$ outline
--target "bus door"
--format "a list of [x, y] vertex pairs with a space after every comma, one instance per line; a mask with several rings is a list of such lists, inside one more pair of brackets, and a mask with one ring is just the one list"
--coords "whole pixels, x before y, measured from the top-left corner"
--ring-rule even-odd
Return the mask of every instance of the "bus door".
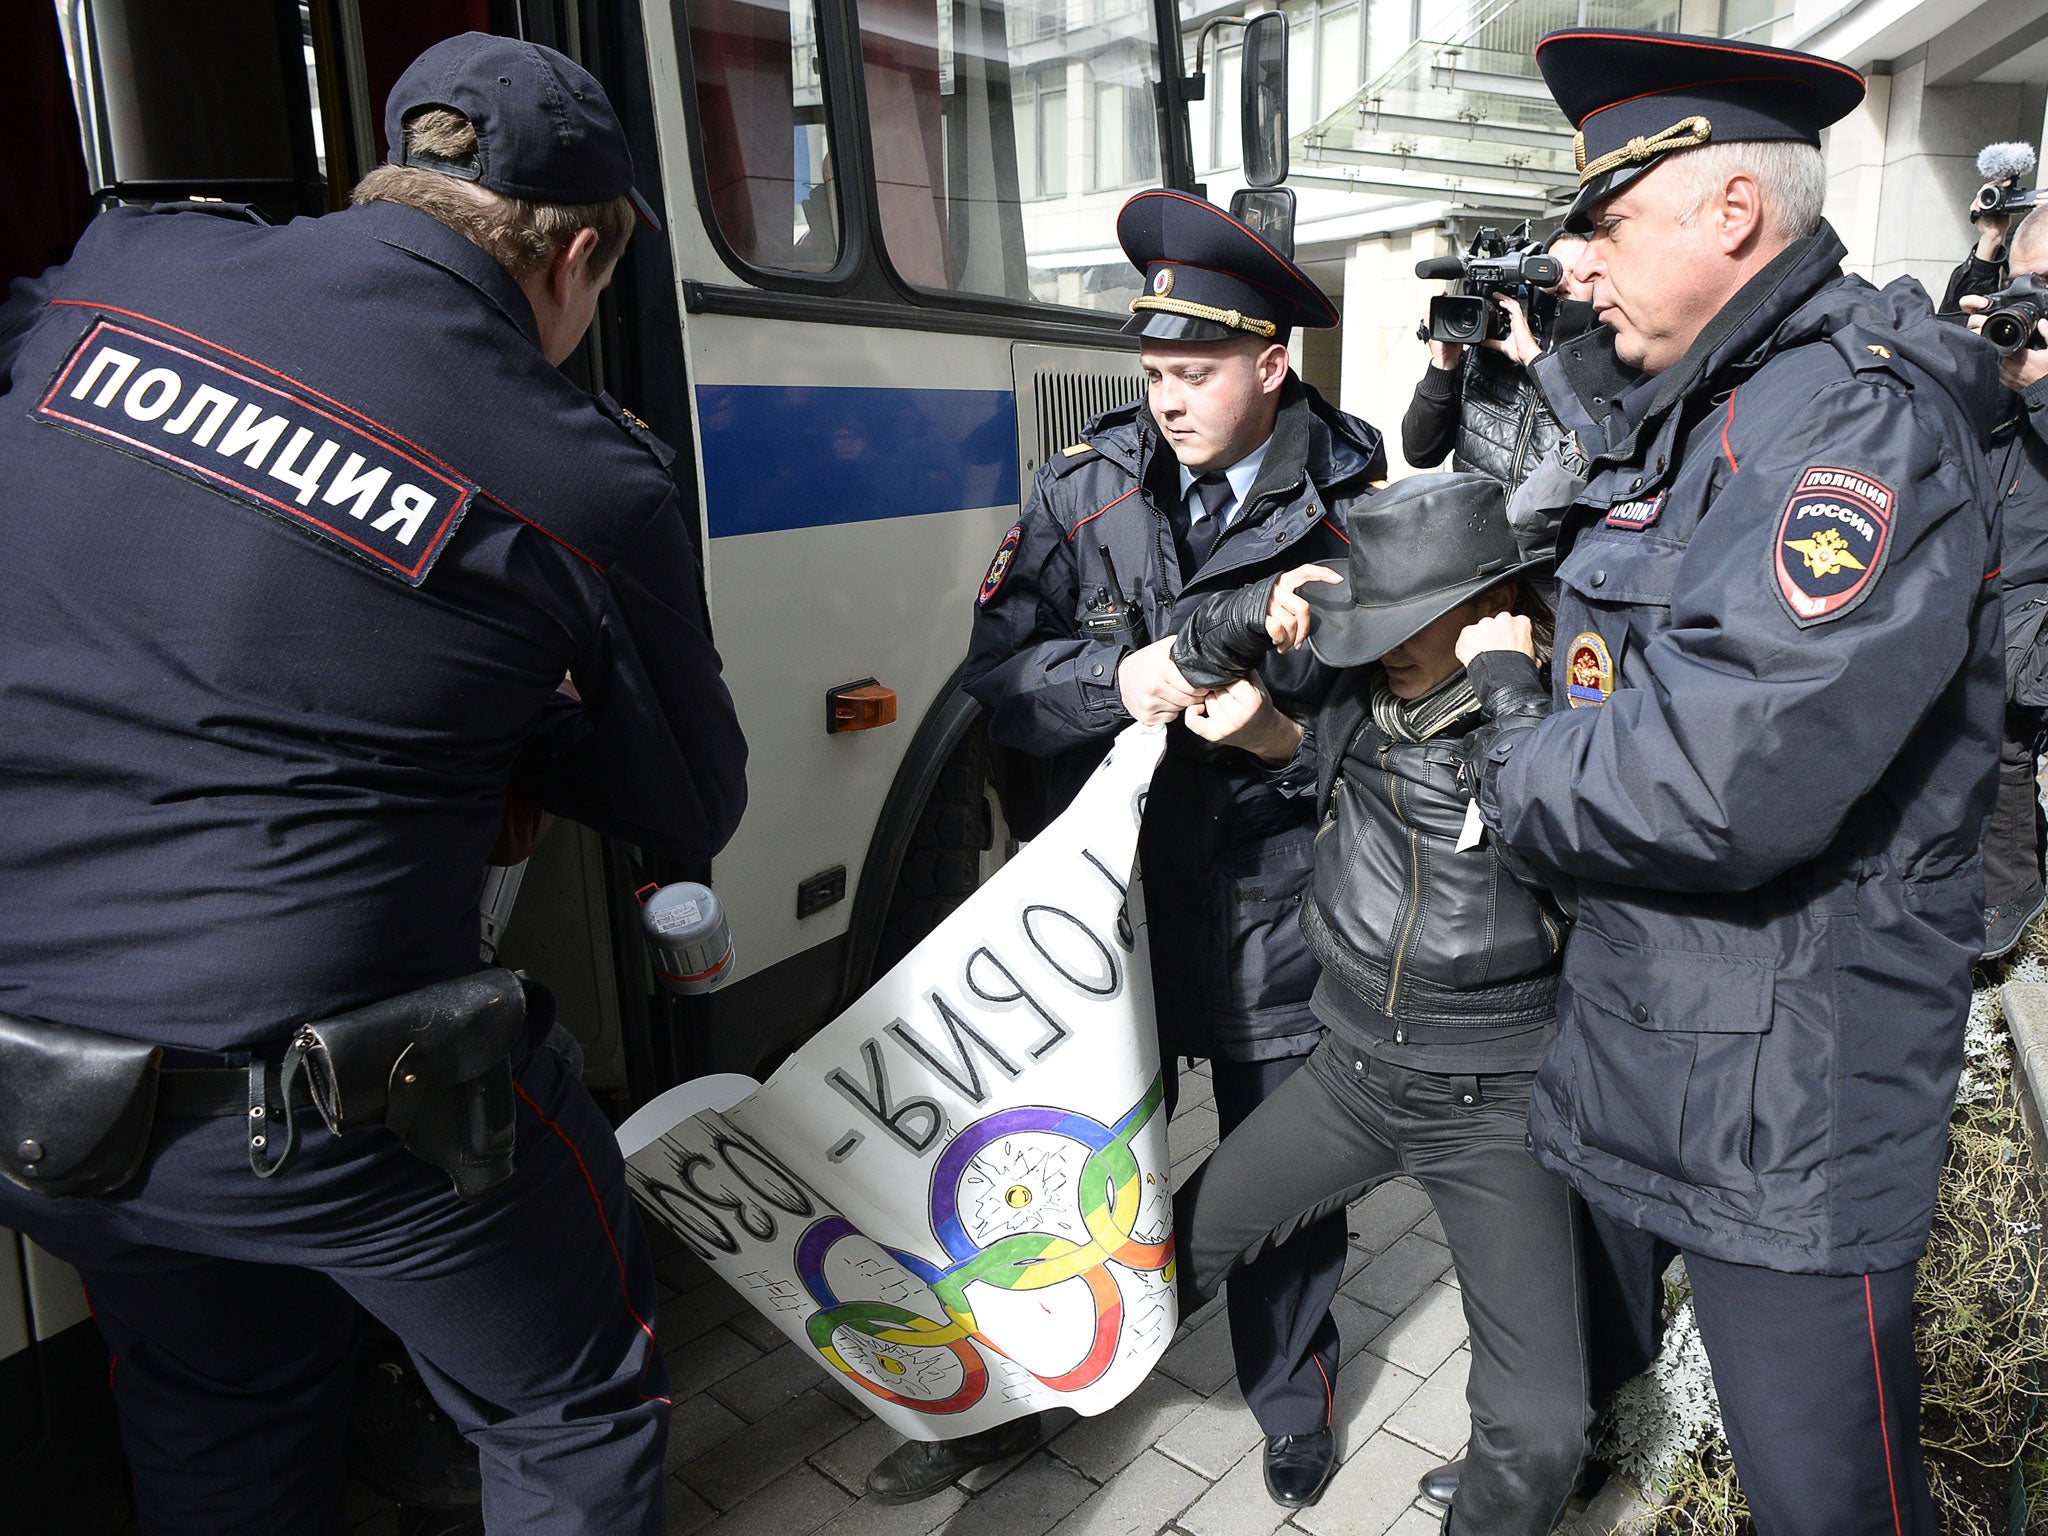
[[[733, 919], [742, 975], [709, 1002], [702, 1066], [744, 1070], [765, 1062], [832, 1014], [965, 895], [1005, 850], [973, 708], [956, 689], [976, 590], [1038, 467], [1100, 410], [1137, 398], [1136, 344], [1118, 333], [1139, 282], [1115, 242], [1114, 215], [1131, 192], [1167, 178], [1157, 84], [1178, 67], [1170, 8], [1142, 0], [680, 0], [665, 26], [650, 6], [646, 40], [703, 505], [712, 619], [751, 744], [752, 810], [714, 872]], [[835, 730], [834, 691], [869, 682], [894, 694], [893, 724]]]

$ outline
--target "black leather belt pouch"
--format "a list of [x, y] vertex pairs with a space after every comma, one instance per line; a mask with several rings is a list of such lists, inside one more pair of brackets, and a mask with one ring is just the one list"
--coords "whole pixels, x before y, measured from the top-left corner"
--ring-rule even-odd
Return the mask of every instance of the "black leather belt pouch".
[[49, 1022], [20, 1020], [0, 1013], [0, 1173], [19, 1186], [45, 1195], [102, 1195], [119, 1188], [134, 1175], [147, 1148], [155, 1110], [161, 1049], [149, 1044]]
[[284, 1061], [286, 1096], [294, 1075], [303, 1070], [321, 1119], [338, 1135], [375, 1123], [386, 1126], [410, 1152], [448, 1174], [456, 1193], [465, 1200], [480, 1200], [512, 1176], [516, 1133], [511, 1071], [527, 1042], [526, 999], [521, 979], [508, 969], [495, 969], [437, 984], [321, 1021], [300, 1026]]

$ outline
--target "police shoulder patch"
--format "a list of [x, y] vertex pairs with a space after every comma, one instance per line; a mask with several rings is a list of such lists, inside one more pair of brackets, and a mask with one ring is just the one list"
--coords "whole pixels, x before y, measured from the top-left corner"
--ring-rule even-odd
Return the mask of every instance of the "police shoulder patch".
[[997, 596], [1009, 572], [1023, 532], [1022, 523], [1016, 523], [1005, 535], [981, 583], [977, 598], [977, 606], [985, 606]]
[[1659, 519], [1668, 493], [1660, 492], [1652, 497], [1618, 503], [1611, 507], [1605, 519], [1608, 525], [1629, 530], [1640, 530], [1651, 526]]
[[1773, 573], [1778, 592], [1794, 622], [1802, 628], [1842, 617], [1866, 598], [1876, 585], [1889, 551], [1896, 493], [1886, 484], [1858, 471], [1830, 466], [1813, 466], [1802, 473], [1781, 516], [1774, 544]]
[[1597, 632], [1584, 632], [1577, 636], [1564, 653], [1567, 702], [1574, 708], [1602, 706], [1614, 690], [1613, 661], [1608, 645]]

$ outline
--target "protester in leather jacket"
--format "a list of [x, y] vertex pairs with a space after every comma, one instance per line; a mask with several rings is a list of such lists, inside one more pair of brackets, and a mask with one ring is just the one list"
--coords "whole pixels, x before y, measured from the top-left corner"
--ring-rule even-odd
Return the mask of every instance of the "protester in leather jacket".
[[[1345, 1203], [1395, 1174], [1413, 1174], [1431, 1196], [1453, 1254], [1471, 1334], [1471, 1448], [1465, 1461], [1424, 1478], [1425, 1494], [1455, 1476], [1446, 1531], [1535, 1536], [1550, 1532], [1573, 1485], [1590, 1417], [1578, 1301], [1581, 1275], [1571, 1197], [1561, 1181], [1539, 1169], [1523, 1144], [1534, 1072], [1553, 1036], [1563, 921], [1548, 890], [1524, 880], [1470, 819], [1469, 755], [1508, 713], [1548, 712], [1540, 688], [1481, 700], [1451, 650], [1470, 620], [1514, 605], [1530, 640], [1547, 619], [1522, 578], [1544, 563], [1520, 558], [1498, 481], [1472, 474], [1421, 476], [1398, 484], [1350, 515], [1347, 574], [1312, 565], [1203, 604], [1180, 631], [1174, 659], [1193, 684], [1223, 690], [1186, 714], [1191, 732], [1257, 753], [1286, 792], [1315, 796], [1319, 822], [1312, 891], [1301, 921], [1323, 971], [1312, 1005], [1330, 1033], [1308, 1064], [1227, 1138], [1176, 1201], [1184, 1296], [1192, 1303], [1317, 1211]], [[1291, 645], [1307, 628], [1325, 696], [1310, 725], [1299, 725], [1274, 706], [1250, 671], [1272, 641]]]

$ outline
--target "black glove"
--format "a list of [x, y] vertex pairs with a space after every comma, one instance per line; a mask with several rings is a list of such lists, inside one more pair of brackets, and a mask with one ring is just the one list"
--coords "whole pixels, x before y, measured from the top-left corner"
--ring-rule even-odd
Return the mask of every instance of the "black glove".
[[1493, 748], [1508, 737], [1534, 727], [1551, 712], [1551, 695], [1535, 662], [1518, 651], [1486, 651], [1475, 656], [1466, 669], [1482, 710], [1482, 723], [1467, 733], [1459, 743], [1469, 781], [1475, 794], [1489, 768]]
[[1220, 689], [1253, 672], [1272, 647], [1264, 621], [1278, 576], [1236, 590], [1215, 595], [1199, 603], [1182, 623], [1171, 651], [1171, 660], [1190, 684], [1201, 689]]

